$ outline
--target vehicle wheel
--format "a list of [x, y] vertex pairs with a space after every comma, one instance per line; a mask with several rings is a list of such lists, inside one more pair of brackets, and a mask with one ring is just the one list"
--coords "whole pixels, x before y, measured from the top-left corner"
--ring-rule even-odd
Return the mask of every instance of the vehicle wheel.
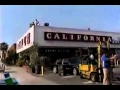
[[75, 77], [78, 73], [76, 68], [73, 68], [73, 75], [75, 75]]
[[63, 76], [64, 76], [64, 72], [61, 72], [60, 75]]
[[91, 73], [90, 78], [93, 82], [97, 82], [99, 77], [97, 73]]
[[83, 79], [83, 76], [81, 72], [80, 74], [80, 78]]
[[64, 74], [62, 70], [60, 70], [59, 73], [60, 76], [64, 76]]
[[61, 66], [60, 68], [62, 69], [58, 70], [60, 76], [65, 76], [66, 75], [65, 68], [64, 68]]
[[57, 72], [57, 67], [54, 67], [53, 69], [53, 73], [56, 74]]

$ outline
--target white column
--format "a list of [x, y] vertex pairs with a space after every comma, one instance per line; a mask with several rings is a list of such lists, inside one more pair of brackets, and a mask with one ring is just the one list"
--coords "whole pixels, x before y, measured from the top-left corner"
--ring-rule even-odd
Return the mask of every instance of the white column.
[[119, 64], [117, 59], [117, 61], [117, 67]]
[[114, 59], [115, 67], [117, 66], [116, 61], [116, 59]]

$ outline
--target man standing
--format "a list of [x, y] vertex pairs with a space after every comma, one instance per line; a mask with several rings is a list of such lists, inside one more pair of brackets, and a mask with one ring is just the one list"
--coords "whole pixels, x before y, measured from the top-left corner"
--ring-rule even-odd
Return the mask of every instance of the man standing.
[[110, 79], [111, 77], [111, 64], [110, 59], [108, 55], [109, 51], [108, 49], [104, 49], [103, 54], [101, 58], [103, 71], [104, 76], [103, 79], [103, 85], [111, 85], [112, 84]]

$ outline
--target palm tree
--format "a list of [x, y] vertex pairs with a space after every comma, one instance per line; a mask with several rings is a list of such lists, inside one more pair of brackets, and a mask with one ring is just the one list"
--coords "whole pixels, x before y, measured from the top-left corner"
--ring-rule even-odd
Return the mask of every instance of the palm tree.
[[5, 59], [5, 52], [6, 52], [8, 48], [8, 44], [6, 42], [2, 42], [1, 44], [0, 42], [0, 49], [2, 52], [2, 59]]

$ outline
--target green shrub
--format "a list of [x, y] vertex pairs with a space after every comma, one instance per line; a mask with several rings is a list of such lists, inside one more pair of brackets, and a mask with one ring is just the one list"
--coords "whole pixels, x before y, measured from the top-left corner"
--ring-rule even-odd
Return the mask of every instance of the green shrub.
[[12, 65], [16, 64], [16, 60], [18, 59], [18, 55], [15, 50], [12, 50], [8, 51], [8, 56], [9, 60], [8, 63], [10, 62]]
[[18, 62], [16, 64], [17, 66], [22, 67], [24, 64], [25, 66], [25, 61], [23, 60], [18, 60]]
[[12, 65], [11, 60], [10, 58], [5, 58], [7, 59], [2, 60], [2, 64], [3, 63], [7, 65]]

